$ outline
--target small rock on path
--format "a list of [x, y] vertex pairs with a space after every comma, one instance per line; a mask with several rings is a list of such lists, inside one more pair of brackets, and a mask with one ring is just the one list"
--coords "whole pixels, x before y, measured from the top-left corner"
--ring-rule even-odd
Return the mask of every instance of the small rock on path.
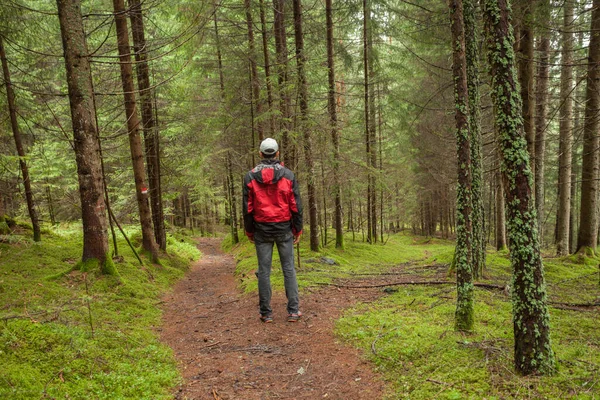
[[220, 250], [221, 239], [201, 238], [198, 243], [203, 256], [165, 298], [161, 339], [174, 350], [184, 381], [175, 393], [175, 399], [345, 399], [380, 399], [383, 395], [383, 382], [372, 372], [372, 364], [364, 360], [356, 350], [338, 342], [333, 333], [334, 322], [342, 310], [357, 300], [373, 298], [376, 293], [367, 291], [353, 292], [335, 288], [318, 289], [311, 293], [301, 292], [301, 309], [305, 315], [299, 323], [286, 323], [285, 293], [273, 292], [274, 324], [260, 323], [257, 305], [259, 296], [242, 294], [236, 285], [234, 276], [235, 260]]

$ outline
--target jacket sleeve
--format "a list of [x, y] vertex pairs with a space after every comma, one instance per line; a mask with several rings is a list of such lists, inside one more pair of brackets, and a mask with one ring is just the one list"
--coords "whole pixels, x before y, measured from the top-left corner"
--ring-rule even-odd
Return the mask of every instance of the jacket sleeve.
[[301, 199], [299, 186], [295, 177], [294, 176], [292, 183], [292, 194], [290, 200], [290, 207], [292, 215], [292, 233], [296, 236], [302, 233], [303, 227], [303, 208]]
[[250, 186], [251, 182], [251, 176], [249, 172], [244, 178], [242, 191], [243, 193], [242, 200], [243, 204], [242, 205], [245, 234], [249, 237], [252, 238], [254, 235], [253, 200], [254, 194]]

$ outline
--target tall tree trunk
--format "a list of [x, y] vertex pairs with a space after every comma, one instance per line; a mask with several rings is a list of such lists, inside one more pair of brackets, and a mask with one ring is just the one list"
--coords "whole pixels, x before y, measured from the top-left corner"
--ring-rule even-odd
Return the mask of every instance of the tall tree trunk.
[[367, 40], [368, 74], [369, 76], [367, 88], [369, 92], [369, 102], [368, 107], [369, 117], [368, 132], [370, 147], [370, 188], [369, 192], [371, 196], [370, 204], [371, 228], [370, 236], [373, 244], [378, 241], [378, 235], [377, 228], [378, 224], [377, 217], [377, 197], [378, 175], [376, 171], [377, 167], [376, 111], [375, 102], [375, 75], [373, 47], [373, 27], [371, 21], [371, 0], [369, 0], [368, 9]]
[[480, 84], [479, 69], [479, 34], [477, 24], [478, 9], [476, 0], [464, 0], [464, 16], [466, 64], [469, 110], [469, 125], [471, 161], [472, 197], [472, 234], [473, 274], [476, 279], [482, 275], [486, 259], [486, 246], [484, 226], [484, 209], [482, 152], [480, 100], [479, 88]]
[[597, 214], [598, 196], [598, 189], [599, 149], [600, 141], [598, 136], [600, 103], [600, 0], [594, 0], [592, 9], [591, 32], [588, 54], [588, 66], [584, 123], [581, 186], [580, 221], [577, 247], [577, 251], [586, 254], [594, 254], [596, 246], [598, 218]]
[[513, 274], [512, 285], [513, 322], [515, 348], [514, 359], [516, 370], [523, 375], [538, 374], [549, 374], [555, 372], [555, 362], [550, 340], [550, 330], [544, 273], [536, 227], [537, 223], [531, 197], [532, 176], [527, 149], [527, 143], [522, 134], [523, 127], [520, 95], [517, 89], [512, 30], [510, 19], [510, 8], [507, 0], [483, 0], [483, 6], [489, 61], [492, 83], [491, 89], [495, 112], [495, 120], [499, 134], [499, 143], [508, 215], [508, 227], [511, 250], [510, 255]]
[[465, 31], [462, 0], [450, 0], [449, 4], [452, 22], [453, 68], [455, 107], [455, 116], [457, 147], [458, 169], [457, 198], [457, 233], [455, 255], [455, 264], [457, 280], [457, 300], [455, 316], [455, 328], [460, 331], [469, 331], [473, 330], [474, 316], [473, 296], [474, 292], [472, 266], [473, 255], [472, 242], [472, 224], [471, 215], [472, 209], [471, 186], [471, 157], [469, 123], [469, 93], [467, 85], [467, 65], [465, 43]]
[[19, 162], [23, 180], [23, 184], [25, 191], [25, 195], [28, 211], [32, 223], [33, 233], [33, 240], [38, 243], [41, 239], [41, 234], [39, 222], [35, 206], [29, 173], [29, 169], [26, 160], [26, 155], [22, 141], [21, 134], [17, 118], [17, 113], [15, 101], [15, 95], [12, 86], [11, 78], [5, 51], [2, 35], [0, 35], [0, 56], [7, 96], [7, 100], [12, 131], [17, 151], [19, 158]]
[[135, 56], [138, 87], [140, 93], [141, 111], [146, 158], [149, 191], [155, 240], [161, 250], [166, 251], [166, 232], [164, 220], [164, 212], [162, 199], [160, 170], [159, 139], [158, 127], [154, 117], [153, 98], [153, 92], [151, 88], [149, 71], [147, 59], [148, 58], [141, 4], [140, 0], [129, 0], [131, 25]]
[[265, 74], [265, 78], [267, 94], [267, 101], [269, 109], [270, 134], [274, 136], [275, 130], [275, 120], [273, 112], [272, 85], [271, 81], [270, 66], [270, 61], [268, 43], [267, 30], [265, 16], [264, 4], [264, 0], [260, 0], [260, 10], [261, 30], [263, 53]]
[[[303, 134], [304, 144], [304, 149], [307, 177], [307, 183], [309, 214], [310, 238], [310, 246], [312, 251], [319, 251], [319, 234], [317, 216], [318, 216], [315, 183], [314, 168], [310, 130], [308, 124], [308, 91], [305, 68], [306, 58], [304, 51], [304, 42], [302, 22], [302, 9], [301, 0], [293, 0], [294, 27], [295, 37], [296, 57], [298, 80], [300, 115], [300, 128]], [[327, 224], [326, 218], [323, 223], [326, 228]]]
[[227, 182], [230, 201], [230, 223], [232, 234], [232, 240], [234, 244], [239, 243], [238, 229], [237, 220], [237, 201], [235, 189], [235, 182], [233, 173], [232, 158], [230, 150], [227, 154], [227, 167], [228, 177]]
[[333, 163], [332, 167], [333, 175], [333, 186], [332, 190], [334, 194], [335, 214], [336, 248], [344, 248], [342, 205], [340, 177], [339, 169], [340, 163], [340, 156], [339, 135], [337, 121], [335, 70], [333, 40], [334, 35], [333, 31], [332, 0], [326, 0], [327, 54], [328, 78], [328, 109], [333, 149]]
[[527, 142], [527, 148], [530, 158], [530, 168], [533, 173], [535, 170], [535, 141], [534, 118], [534, 44], [533, 21], [533, 14], [532, 9], [535, 3], [528, 0], [516, 0], [519, 13], [518, 48], [517, 60], [518, 64], [518, 77], [521, 89], [522, 111], [524, 132]]
[[498, 171], [495, 173], [496, 187], [495, 193], [496, 191], [495, 205], [496, 209], [495, 222], [495, 244], [496, 250], [500, 251], [507, 248], [506, 237], [506, 219], [505, 212], [504, 193], [501, 173], [498, 167]]
[[295, 170], [296, 166], [296, 159], [295, 155], [296, 151], [291, 134], [291, 103], [288, 85], [288, 58], [287, 39], [285, 23], [285, 0], [273, 0], [274, 10], [274, 24], [277, 60], [278, 66], [278, 78], [280, 98], [280, 108], [281, 116], [280, 129], [282, 133], [281, 147], [280, 151], [283, 159], [290, 169]]
[[546, 135], [545, 131], [547, 122], [549, 74], [550, 38], [550, 33], [547, 27], [550, 23], [550, 0], [544, 0], [539, 5], [541, 18], [540, 25], [545, 29], [542, 33], [539, 39], [539, 61], [537, 69], [535, 112], [535, 160], [536, 164], [535, 169], [535, 206], [538, 219], [538, 230], [540, 241], [540, 246], [543, 246], [544, 230], [544, 204], [545, 198], [544, 193], [545, 151]]
[[366, 156], [367, 178], [367, 204], [366, 208], [367, 214], [367, 242], [372, 243], [375, 241], [372, 235], [373, 229], [372, 223], [374, 219], [372, 213], [373, 208], [372, 201], [373, 182], [372, 162], [371, 154], [373, 151], [371, 144], [370, 125], [371, 127], [370, 119], [371, 115], [370, 110], [371, 101], [370, 100], [369, 64], [370, 60], [369, 49], [369, 45], [370, 5], [369, 0], [363, 0], [363, 61], [364, 83], [364, 107]]
[[566, 1], [563, 6], [564, 20], [562, 35], [560, 103], [559, 140], [559, 165], [558, 188], [557, 225], [556, 239], [557, 253], [560, 257], [569, 254], [569, 228], [570, 212], [572, 148], [573, 136], [572, 126], [573, 114], [573, 91], [574, 87], [573, 78], [573, 56], [574, 36], [573, 31], [574, 5], [572, 1]]
[[113, 0], [121, 76], [130, 147], [134, 176], [142, 237], [142, 247], [151, 254], [153, 262], [158, 262], [158, 254], [152, 224], [152, 218], [148, 200], [147, 189], [145, 181], [144, 155], [139, 130], [140, 123], [137, 111], [130, 52], [129, 37], [124, 4], [124, 0]]
[[99, 149], [99, 140], [94, 112], [92, 81], [86, 39], [83, 26], [80, 0], [57, 0], [59, 18], [64, 54], [74, 140], [82, 215], [83, 233], [83, 251], [82, 260], [97, 259], [102, 266], [102, 271], [106, 273], [115, 272], [109, 268], [106, 210], [104, 199], [104, 190]]
[[258, 137], [261, 142], [264, 138], [264, 124], [261, 117], [262, 113], [262, 105], [260, 97], [260, 84], [258, 78], [254, 37], [252, 13], [251, 0], [244, 0], [245, 6], [245, 12], [247, 25], [249, 52], [249, 57], [251, 73], [253, 102], [254, 115], [257, 117], [259, 121], [257, 125]]

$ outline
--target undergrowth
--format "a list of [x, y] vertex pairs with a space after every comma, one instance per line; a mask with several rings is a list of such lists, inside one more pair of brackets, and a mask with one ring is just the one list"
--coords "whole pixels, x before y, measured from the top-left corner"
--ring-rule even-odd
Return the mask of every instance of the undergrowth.
[[[388, 399], [600, 399], [600, 332], [598, 328], [598, 308], [569, 309], [573, 303], [592, 303], [600, 301], [598, 266], [600, 259], [579, 257], [553, 258], [549, 256], [543, 258], [550, 302], [552, 343], [558, 362], [558, 372], [552, 377], [522, 377], [515, 374], [513, 366], [513, 334], [510, 297], [502, 291], [477, 289], [475, 303], [475, 332], [467, 336], [453, 330], [456, 295], [456, 286], [400, 286], [382, 293], [378, 301], [368, 303], [360, 303], [347, 310], [336, 324], [336, 334], [350, 345], [360, 348], [366, 358], [370, 359], [389, 384]], [[354, 242], [347, 235], [344, 250], [327, 247], [317, 254], [309, 251], [306, 237], [301, 246], [301, 264], [298, 270], [299, 286], [304, 287], [332, 283], [339, 279], [358, 279], [398, 270], [412, 271], [409, 279], [455, 280], [454, 276], [439, 276], [439, 271], [446, 271], [453, 259], [454, 245], [452, 241], [399, 234], [390, 237], [385, 245]], [[245, 291], [256, 291], [254, 248], [243, 237], [241, 245], [232, 246], [227, 240], [224, 246], [238, 257], [237, 274]], [[488, 249], [487, 264], [482, 282], [504, 285], [510, 284], [511, 273], [508, 250], [498, 252]], [[273, 286], [280, 291], [284, 287], [276, 251], [273, 266]], [[322, 257], [334, 260], [338, 265], [329, 265]]]
[[[189, 238], [168, 236], [168, 254], [161, 254], [161, 265], [153, 265], [146, 258], [141, 266], [123, 239], [118, 241], [120, 257], [114, 261], [118, 276], [101, 275], [98, 268], [85, 272], [72, 268], [80, 261], [82, 240], [80, 226], [68, 225], [46, 232], [40, 243], [16, 239], [9, 244], [0, 244], [0, 367], [0, 398], [15, 399], [49, 398], [96, 399], [171, 399], [169, 392], [180, 379], [171, 349], [160, 343], [156, 329], [160, 323], [160, 296], [177, 280], [183, 276], [191, 261], [197, 259], [200, 254]], [[135, 234], [131, 227], [127, 233]]]

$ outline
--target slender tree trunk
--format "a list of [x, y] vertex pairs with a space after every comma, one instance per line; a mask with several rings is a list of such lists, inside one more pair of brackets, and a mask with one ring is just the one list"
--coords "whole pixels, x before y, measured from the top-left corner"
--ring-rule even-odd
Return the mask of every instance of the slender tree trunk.
[[550, 48], [550, 32], [545, 27], [550, 25], [550, 0], [544, 0], [539, 6], [542, 19], [539, 24], [545, 29], [542, 33], [539, 39], [539, 61], [537, 69], [535, 112], [535, 160], [536, 164], [535, 169], [535, 202], [536, 212], [538, 219], [538, 230], [540, 241], [540, 246], [543, 246], [544, 230], [544, 207], [545, 197], [544, 192], [545, 152], [547, 115], [548, 105], [548, 88], [550, 76], [549, 74], [550, 68], [549, 64]]
[[82, 215], [83, 233], [83, 251], [82, 260], [97, 259], [102, 266], [102, 271], [106, 273], [113, 272], [107, 268], [108, 255], [108, 242], [106, 212], [101, 167], [96, 121], [94, 114], [92, 80], [85, 34], [83, 26], [80, 0], [57, 0], [57, 4], [62, 37], [74, 140]]
[[535, 155], [534, 105], [534, 44], [533, 21], [533, 11], [534, 3], [529, 0], [516, 0], [517, 4], [517, 8], [520, 12], [520, 21], [519, 22], [517, 59], [518, 67], [518, 76], [521, 90], [522, 110], [524, 132], [527, 142], [527, 149], [529, 153], [531, 171], [534, 172], [536, 164]]
[[496, 192], [495, 205], [496, 209], [495, 224], [495, 244], [496, 250], [500, 251], [507, 248], [506, 237], [506, 221], [505, 212], [504, 193], [501, 172], [500, 174], [499, 167], [498, 170], [495, 174], [496, 186]]
[[255, 115], [260, 120], [257, 124], [258, 137], [261, 142], [264, 138], [264, 124], [261, 118], [262, 112], [262, 105], [260, 97], [260, 85], [258, 77], [257, 67], [255, 46], [252, 13], [251, 0], [244, 0], [247, 26], [249, 51], [249, 58], [251, 71], [252, 83], [253, 107]]
[[335, 214], [336, 248], [344, 248], [342, 202], [341, 193], [340, 174], [339, 170], [340, 164], [340, 155], [339, 136], [337, 120], [335, 73], [334, 52], [333, 42], [334, 38], [332, 8], [332, 0], [326, 0], [327, 51], [328, 81], [328, 110], [330, 122], [331, 135], [333, 147], [333, 162], [332, 166], [333, 176], [333, 186], [332, 190], [334, 194]]
[[469, 93], [467, 85], [467, 67], [465, 43], [465, 31], [462, 0], [449, 0], [452, 23], [453, 62], [454, 93], [455, 101], [455, 117], [458, 160], [457, 209], [457, 234], [455, 256], [455, 264], [457, 279], [457, 302], [455, 316], [455, 328], [460, 331], [469, 331], [473, 330], [474, 317], [473, 292], [474, 294], [472, 265], [473, 256], [472, 241], [472, 224], [471, 215], [472, 209], [471, 186], [471, 157], [469, 125]]
[[291, 120], [291, 102], [288, 85], [288, 58], [287, 39], [285, 23], [285, 0], [273, 0], [274, 10], [274, 24], [277, 60], [278, 66], [278, 78], [280, 98], [280, 108], [281, 116], [280, 129], [282, 133], [281, 147], [280, 151], [285, 162], [290, 169], [295, 170], [296, 166], [296, 158], [295, 156], [296, 150], [291, 137]]
[[237, 201], [235, 189], [235, 183], [234, 179], [232, 161], [232, 157], [231, 152], [227, 152], [228, 188], [230, 200], [230, 222], [232, 234], [233, 243], [235, 244], [239, 243], [238, 229], [237, 220]]
[[144, 156], [139, 130], [140, 123], [137, 111], [130, 52], [129, 37], [125, 8], [123, 0], [113, 0], [114, 7], [121, 75], [129, 139], [136, 191], [136, 195], [142, 234], [142, 247], [151, 254], [153, 262], [158, 262], [158, 254], [152, 224], [152, 217], [149, 205], [145, 179]]
[[264, 0], [260, 0], [260, 11], [261, 29], [262, 43], [264, 63], [265, 74], [265, 78], [267, 93], [267, 100], [269, 111], [268, 109], [269, 114], [270, 130], [272, 136], [275, 132], [275, 120], [273, 112], [273, 108], [272, 87], [270, 69], [270, 61], [268, 43], [267, 30], [265, 16], [264, 4]]
[[[312, 150], [310, 130], [308, 124], [308, 91], [305, 68], [306, 58], [304, 52], [304, 42], [302, 22], [302, 9], [301, 0], [293, 0], [294, 27], [299, 96], [300, 115], [300, 129], [303, 133], [304, 145], [305, 165], [307, 173], [307, 183], [309, 214], [310, 236], [310, 247], [312, 251], [319, 251], [319, 234], [317, 217], [318, 213]], [[323, 223], [326, 228], [327, 224], [326, 218]]]
[[591, 32], [588, 57], [588, 66], [584, 123], [581, 186], [580, 221], [577, 247], [577, 251], [586, 254], [594, 254], [596, 249], [598, 218], [597, 214], [598, 196], [598, 189], [599, 149], [600, 141], [598, 136], [600, 103], [600, 0], [594, 0], [592, 9]]
[[367, 178], [367, 204], [366, 208], [367, 214], [367, 241], [374, 244], [374, 239], [372, 236], [373, 228], [372, 224], [373, 220], [372, 211], [373, 207], [372, 202], [373, 197], [372, 192], [374, 189], [372, 183], [372, 159], [371, 154], [373, 151], [371, 144], [370, 125], [371, 127], [370, 118], [371, 114], [369, 109], [371, 104], [370, 98], [369, 65], [370, 58], [369, 51], [369, 43], [370, 7], [369, 0], [363, 0], [363, 62], [364, 84], [364, 107], [366, 156]]
[[4, 80], [7, 96], [7, 101], [14, 140], [19, 158], [19, 162], [23, 180], [23, 184], [25, 191], [25, 195], [28, 211], [31, 220], [33, 231], [33, 240], [38, 243], [41, 239], [41, 234], [40, 227], [32, 191], [28, 165], [26, 162], [26, 155], [22, 141], [21, 134], [17, 118], [17, 113], [15, 101], [15, 96], [12, 84], [2, 36], [0, 34], [0, 56], [2, 67]]
[[138, 88], [140, 92], [141, 111], [146, 159], [150, 201], [155, 240], [161, 250], [166, 251], [166, 231], [164, 221], [164, 211], [160, 187], [161, 181], [159, 166], [160, 162], [159, 149], [159, 135], [157, 123], [154, 117], [153, 94], [150, 83], [150, 77], [147, 59], [148, 58], [143, 19], [140, 0], [129, 0], [131, 26], [135, 54]]
[[560, 133], [559, 144], [559, 158], [558, 195], [556, 238], [557, 254], [562, 257], [569, 253], [569, 232], [571, 183], [572, 146], [573, 138], [572, 124], [573, 116], [573, 91], [574, 87], [573, 76], [573, 53], [574, 39], [573, 28], [574, 6], [573, 1], [566, 1], [563, 6], [564, 20], [562, 35], [560, 105], [560, 116], [559, 129]]
[[536, 226], [537, 222], [531, 197], [532, 184], [526, 140], [522, 136], [522, 116], [520, 95], [517, 89], [512, 30], [510, 19], [510, 8], [507, 0], [483, 0], [483, 8], [487, 39], [488, 57], [492, 81], [491, 89], [495, 112], [495, 119], [499, 134], [499, 143], [508, 215], [508, 226], [511, 250], [510, 255], [513, 274], [512, 285], [513, 323], [515, 348], [514, 359], [516, 370], [523, 375], [538, 374], [552, 374], [555, 370], [555, 362], [550, 340], [550, 330], [544, 274]]
[[472, 197], [472, 241], [473, 263], [473, 274], [476, 279], [482, 275], [486, 260], [486, 246], [484, 224], [484, 203], [483, 188], [484, 188], [482, 159], [480, 98], [479, 89], [480, 84], [479, 69], [479, 34], [477, 24], [478, 9], [476, 0], [464, 0], [464, 11], [466, 63], [469, 109], [469, 125], [471, 161]]
[[371, 21], [371, 0], [369, 0], [368, 8], [367, 41], [368, 72], [369, 78], [367, 87], [369, 94], [369, 100], [368, 111], [369, 113], [368, 138], [370, 145], [370, 193], [371, 197], [370, 204], [371, 229], [370, 236], [373, 244], [378, 241], [377, 223], [377, 188], [379, 181], [377, 171], [377, 139], [376, 134], [375, 75], [373, 48], [373, 29]]

